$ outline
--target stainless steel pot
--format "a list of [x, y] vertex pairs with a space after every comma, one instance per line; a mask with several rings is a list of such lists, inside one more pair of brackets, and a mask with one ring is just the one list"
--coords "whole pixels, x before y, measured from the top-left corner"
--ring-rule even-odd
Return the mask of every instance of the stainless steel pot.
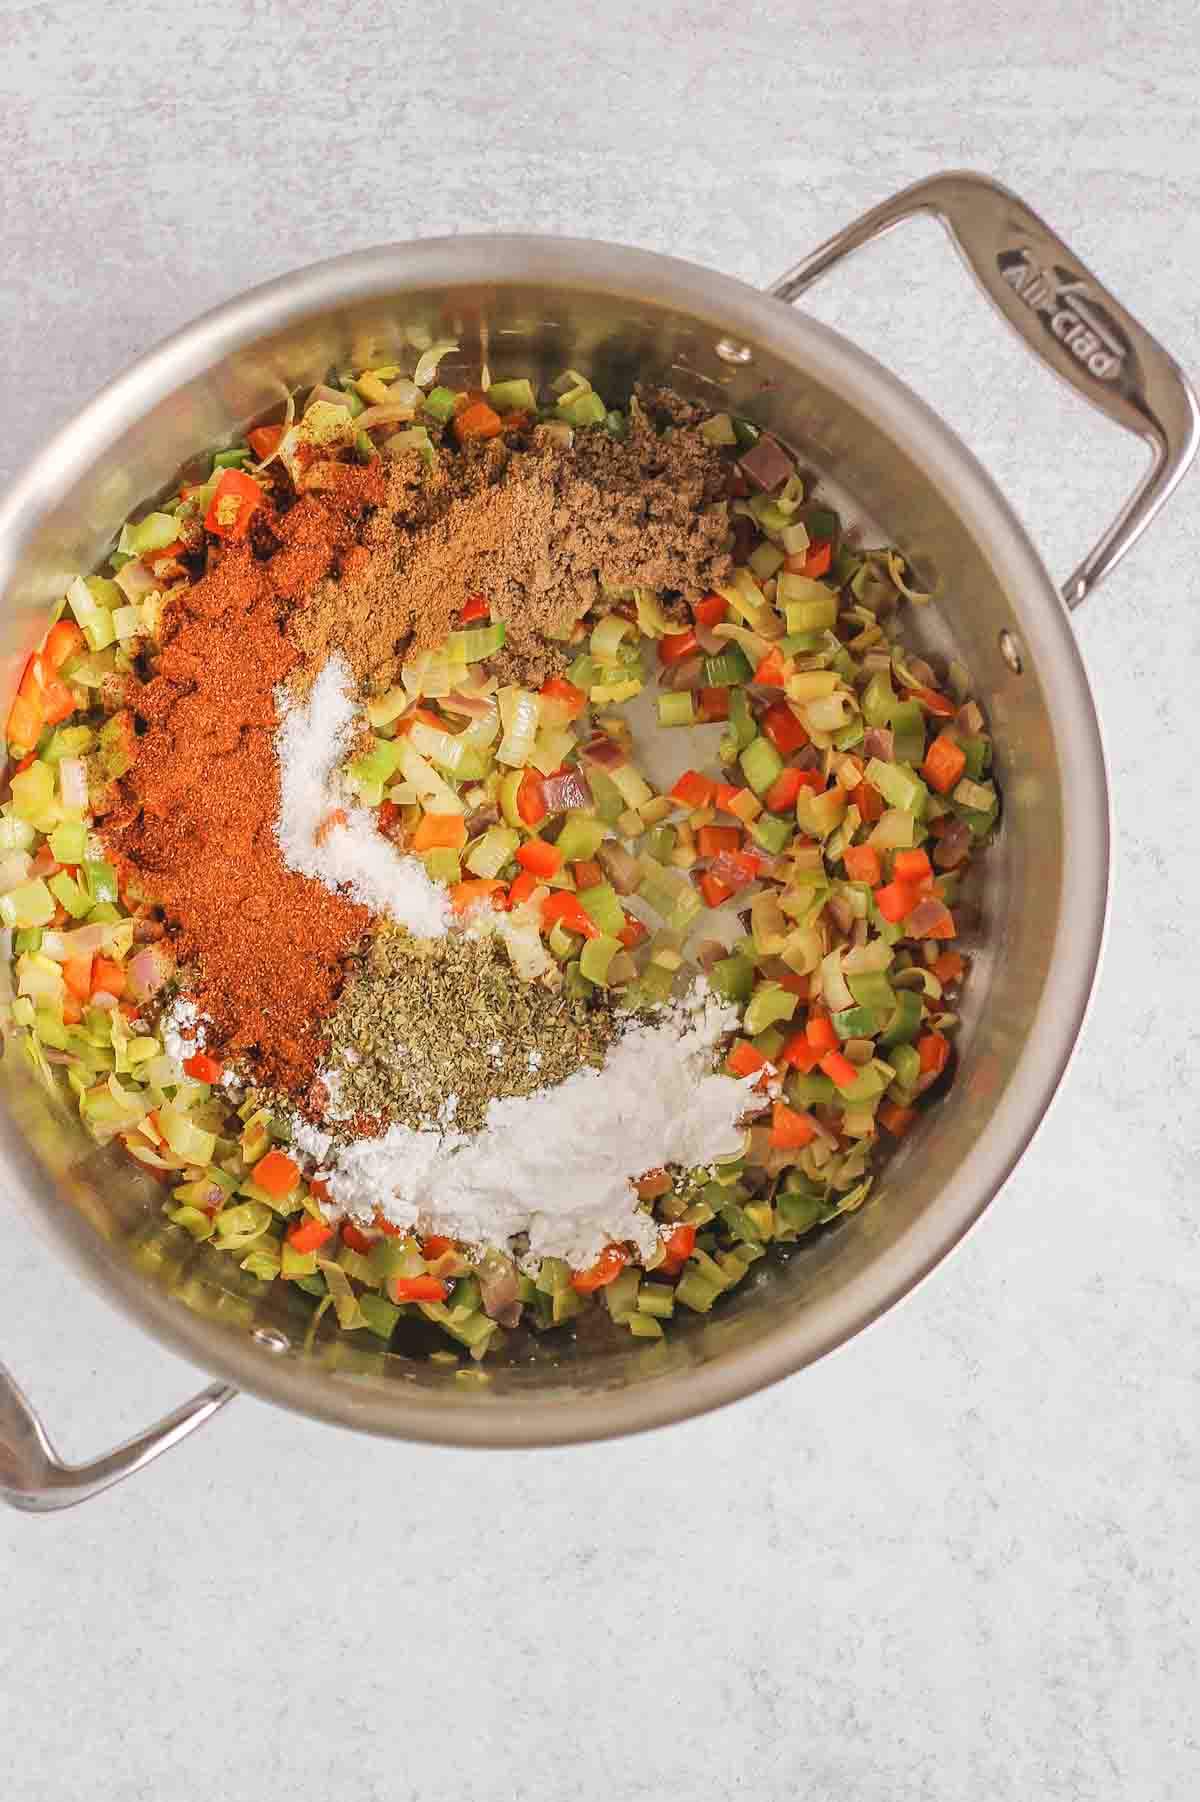
[[[935, 578], [949, 604], [929, 628], [965, 660], [990, 713], [1007, 816], [990, 865], [989, 918], [975, 982], [977, 1016], [963, 1043], [959, 1083], [890, 1167], [880, 1198], [778, 1266], [762, 1270], [712, 1316], [683, 1320], [661, 1344], [547, 1346], [535, 1362], [493, 1365], [484, 1385], [340, 1338], [306, 1347], [300, 1307], [279, 1283], [263, 1292], [233, 1264], [164, 1225], [157, 1191], [92, 1144], [10, 1056], [4, 1065], [0, 1166], [5, 1192], [21, 1200], [75, 1266], [156, 1339], [220, 1379], [166, 1421], [93, 1466], [63, 1467], [18, 1388], [0, 1371], [0, 1492], [19, 1508], [55, 1509], [96, 1493], [184, 1436], [242, 1387], [295, 1410], [368, 1432], [462, 1445], [507, 1447], [593, 1440], [692, 1416], [802, 1368], [879, 1316], [941, 1260], [993, 1198], [1030, 1141], [1061, 1080], [1088, 1004], [1104, 931], [1109, 859], [1108, 799], [1099, 728], [1068, 616], [1152, 519], [1194, 455], [1197, 401], [1177, 365], [1030, 210], [1004, 188], [971, 174], [946, 174], [905, 191], [823, 246], [766, 293], [673, 259], [587, 241], [497, 236], [428, 240], [330, 260], [254, 290], [180, 331], [109, 386], [47, 447], [0, 509], [0, 624], [10, 688], [68, 577], [93, 566], [132, 507], [156, 494], [196, 449], [238, 435], [291, 387], [319, 381], [330, 364], [389, 361], [419, 331], [459, 338], [465, 371], [487, 360], [496, 376], [581, 366], [610, 394], [649, 376], [750, 414], [780, 434]], [[1060, 594], [1003, 497], [961, 442], [893, 376], [841, 337], [785, 305], [867, 239], [920, 212], [940, 218], [981, 287], [1032, 351], [1114, 421], [1148, 441], [1153, 460], [1142, 486]]]

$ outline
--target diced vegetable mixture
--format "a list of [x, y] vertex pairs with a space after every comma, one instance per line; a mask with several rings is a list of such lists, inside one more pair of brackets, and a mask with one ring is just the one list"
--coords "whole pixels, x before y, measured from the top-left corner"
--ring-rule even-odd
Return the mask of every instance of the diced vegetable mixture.
[[[989, 736], [962, 672], [906, 651], [899, 629], [907, 606], [928, 598], [898, 552], [858, 546], [835, 511], [806, 488], [786, 450], [745, 420], [718, 413], [699, 428], [726, 461], [734, 562], [730, 582], [690, 603], [648, 591], [608, 592], [575, 628], [563, 671], [527, 689], [491, 673], [506, 633], [484, 594], [467, 597], [447, 643], [406, 663], [400, 683], [368, 701], [370, 735], [347, 767], [358, 804], [376, 810], [379, 831], [421, 859], [463, 920], [481, 904], [527, 917], [571, 993], [650, 1015], [699, 974], [741, 1012], [723, 1066], [748, 1082], [743, 1154], [716, 1166], [629, 1172], [643, 1206], [660, 1225], [655, 1253], [636, 1262], [630, 1246], [611, 1243], [588, 1269], [398, 1228], [381, 1212], [369, 1225], [332, 1210], [320, 1163], [291, 1140], [288, 1116], [231, 1061], [171, 1043], [174, 949], [147, 893], [130, 891], [106, 846], [104, 818], [138, 748], [124, 687], [150, 668], [165, 608], [202, 570], [211, 547], [244, 537], [265, 495], [285, 506], [297, 464], [278, 451], [330, 440], [329, 414], [366, 418], [332, 454], [358, 463], [416, 448], [429, 461], [478, 438], [538, 431], [624, 435], [629, 419], [576, 372], [541, 396], [523, 377], [470, 392], [436, 384], [438, 348], [407, 378], [396, 369], [334, 374], [295, 419], [261, 426], [212, 459], [211, 473], [126, 525], [103, 571], [74, 579], [26, 670], [8, 716], [9, 786], [0, 813], [0, 915], [12, 974], [6, 1021], [43, 1079], [69, 1092], [87, 1129], [159, 1176], [170, 1222], [235, 1259], [251, 1285], [296, 1284], [340, 1325], [406, 1348], [420, 1319], [442, 1330], [446, 1356], [479, 1358], [519, 1332], [549, 1333], [599, 1304], [628, 1333], [658, 1339], [675, 1315], [707, 1312], [762, 1261], [866, 1200], [880, 1155], [911, 1131], [927, 1101], [948, 1083], [968, 959], [958, 947], [963, 879], [998, 821]], [[653, 684], [659, 730], [720, 724], [717, 754], [660, 792], [644, 776], [624, 708]], [[390, 404], [399, 377], [411, 424]]]

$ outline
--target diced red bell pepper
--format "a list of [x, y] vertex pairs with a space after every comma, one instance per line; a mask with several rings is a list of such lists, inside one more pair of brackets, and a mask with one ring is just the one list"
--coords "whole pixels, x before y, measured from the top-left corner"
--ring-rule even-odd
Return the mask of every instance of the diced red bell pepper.
[[626, 913], [624, 926], [618, 934], [619, 941], [626, 950], [633, 950], [649, 936], [649, 931], [646, 925], [635, 916]]
[[827, 1014], [821, 1013], [811, 1013], [806, 1025], [805, 1031], [808, 1043], [823, 1054], [836, 1049], [839, 1043], [836, 1030]]
[[435, 1261], [446, 1253], [454, 1250], [455, 1242], [451, 1237], [434, 1234], [427, 1234], [421, 1240], [422, 1255], [429, 1261]]
[[722, 596], [711, 592], [692, 606], [695, 623], [703, 629], [710, 630], [725, 619], [728, 609], [728, 604]]
[[272, 1148], [254, 1167], [252, 1173], [254, 1181], [277, 1200], [289, 1194], [298, 1186], [300, 1179], [299, 1167], [292, 1158], [278, 1148]]
[[898, 881], [915, 884], [932, 879], [933, 873], [929, 858], [922, 848], [895, 851], [893, 859], [893, 876]]
[[911, 885], [894, 881], [873, 891], [875, 904], [883, 918], [893, 924], [899, 924], [914, 907], [920, 896]]
[[881, 818], [884, 811], [884, 803], [882, 797], [874, 786], [864, 781], [851, 791], [851, 801], [858, 809], [862, 821], [869, 824], [877, 822]]
[[498, 436], [504, 429], [504, 422], [500, 415], [483, 400], [471, 403], [453, 419], [453, 430], [460, 443], [470, 440], [482, 440]]
[[763, 800], [767, 811], [779, 813], [787, 812], [794, 806], [801, 788], [806, 786], [805, 777], [817, 772], [806, 772], [793, 768], [785, 768], [766, 792]]
[[942, 1034], [931, 1031], [922, 1036], [916, 1044], [922, 1074], [931, 1074], [940, 1075], [949, 1059], [950, 1043]]
[[921, 768], [923, 776], [938, 793], [946, 794], [954, 788], [962, 776], [966, 766], [966, 754], [951, 733], [944, 731], [930, 745]]
[[736, 1077], [746, 1077], [760, 1072], [769, 1067], [769, 1060], [751, 1044], [746, 1040], [739, 1039], [735, 1041], [726, 1058], [725, 1069]]
[[793, 1035], [785, 1044], [779, 1054], [779, 1061], [806, 1074], [815, 1069], [823, 1054], [821, 1050], [810, 1043], [806, 1032], [802, 1031]]
[[542, 911], [543, 926], [547, 929], [560, 922], [566, 929], [576, 932], [589, 939], [601, 936], [599, 929], [581, 905], [576, 895], [566, 891], [557, 891], [549, 896], [543, 904]]
[[800, 1149], [809, 1144], [817, 1135], [817, 1127], [810, 1115], [795, 1110], [782, 1101], [773, 1104], [770, 1142], [772, 1149]]
[[710, 870], [702, 873], [698, 879], [698, 886], [705, 903], [709, 908], [718, 908], [737, 891], [717, 878]]
[[604, 1248], [592, 1266], [585, 1270], [573, 1272], [570, 1279], [572, 1288], [577, 1292], [583, 1294], [591, 1293], [615, 1280], [629, 1260], [629, 1254], [622, 1245], [610, 1244]]
[[944, 718], [953, 718], [957, 711], [954, 703], [938, 691], [923, 686], [902, 691], [905, 699], [916, 699], [932, 716]]
[[843, 852], [843, 860], [848, 880], [853, 882], [866, 883], [873, 887], [877, 886], [881, 880], [881, 866], [878, 852], [874, 846], [869, 845], [847, 846]]
[[280, 424], [256, 427], [247, 433], [247, 444], [261, 463], [273, 454], [277, 448], [284, 433], [284, 427]]
[[477, 594], [469, 597], [460, 612], [460, 620], [463, 626], [490, 617], [490, 603], [484, 595]]
[[183, 1062], [184, 1074], [193, 1080], [211, 1085], [220, 1081], [223, 1073], [221, 1064], [205, 1051], [198, 1051]]
[[526, 869], [514, 879], [509, 888], [508, 899], [510, 909], [518, 906], [527, 901], [538, 884], [538, 879], [532, 872]]
[[463, 880], [450, 886], [449, 895], [452, 908], [456, 913], [463, 914], [481, 902], [490, 901], [493, 908], [502, 911], [506, 909], [508, 900], [506, 885], [498, 879], [473, 878]]
[[534, 769], [527, 769], [517, 790], [516, 805], [518, 816], [525, 825], [533, 826], [539, 823], [546, 815], [547, 810], [544, 798], [542, 778]]
[[216, 485], [204, 522], [206, 529], [214, 535], [230, 539], [239, 539], [245, 536], [254, 511], [263, 505], [264, 493], [259, 483], [240, 469], [226, 469]]
[[72, 620], [60, 619], [49, 629], [41, 653], [42, 668], [55, 675], [68, 659], [82, 652], [86, 647], [86, 640], [82, 631]]
[[695, 1225], [688, 1223], [679, 1223], [672, 1231], [670, 1235], [663, 1243], [665, 1255], [663, 1261], [657, 1268], [658, 1273], [667, 1276], [675, 1276], [679, 1274], [694, 1250], [697, 1233]]
[[287, 1242], [295, 1251], [303, 1253], [317, 1250], [333, 1236], [334, 1228], [328, 1224], [309, 1216], [304, 1216], [301, 1220], [291, 1227], [286, 1234]]
[[878, 1122], [895, 1138], [901, 1138], [907, 1133], [917, 1118], [917, 1110], [913, 1107], [905, 1107], [886, 1099], [878, 1108], [876, 1116]]
[[604, 880], [604, 873], [599, 863], [591, 859], [577, 860], [573, 863], [572, 871], [577, 891], [581, 892], [601, 884]]
[[393, 1277], [388, 1280], [388, 1290], [392, 1300], [398, 1303], [411, 1302], [437, 1303], [446, 1301], [449, 1291], [447, 1283], [431, 1275], [420, 1275], [409, 1277]]
[[786, 677], [785, 659], [778, 646], [773, 646], [755, 670], [753, 680], [759, 686], [783, 688]]
[[699, 649], [698, 641], [694, 630], [688, 629], [682, 632], [665, 635], [659, 642], [659, 661], [664, 666], [670, 666], [696, 654]]
[[564, 678], [555, 676], [548, 679], [542, 686], [540, 691], [542, 695], [560, 702], [569, 711], [569, 717], [574, 718], [583, 711], [587, 700], [586, 693]]
[[118, 999], [124, 994], [126, 986], [126, 972], [123, 966], [115, 961], [96, 956], [92, 970], [92, 993], [102, 991], [112, 995]]
[[739, 827], [723, 827], [709, 825], [700, 828], [697, 834], [697, 850], [701, 858], [712, 858], [724, 852], [729, 853], [738, 851], [742, 841], [742, 833]]
[[789, 757], [809, 744], [809, 735], [786, 701], [781, 700], [774, 703], [768, 708], [761, 721], [761, 729], [782, 756]]
[[353, 1250], [363, 1255], [369, 1255], [373, 1248], [374, 1242], [359, 1228], [351, 1220], [345, 1220], [341, 1223], [340, 1230], [342, 1242]]
[[556, 846], [536, 837], [526, 841], [518, 847], [515, 854], [516, 860], [524, 870], [535, 877], [546, 878], [557, 873], [562, 863], [562, 855]]
[[859, 1072], [854, 1064], [839, 1050], [831, 1049], [821, 1057], [819, 1066], [822, 1072], [833, 1081], [839, 1089], [849, 1089], [857, 1080]]
[[693, 810], [711, 805], [716, 791], [716, 783], [694, 770], [688, 770], [681, 775], [670, 791], [670, 798]]

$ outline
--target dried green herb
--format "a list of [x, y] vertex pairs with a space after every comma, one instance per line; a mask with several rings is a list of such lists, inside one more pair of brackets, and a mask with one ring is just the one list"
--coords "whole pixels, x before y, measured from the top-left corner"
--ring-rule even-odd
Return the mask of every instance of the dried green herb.
[[383, 929], [372, 938], [329, 1021], [331, 1086], [336, 1114], [416, 1127], [441, 1121], [471, 1132], [482, 1126], [491, 1099], [525, 1095], [560, 1082], [585, 1065], [600, 1066], [621, 1024], [603, 994], [583, 999], [518, 977], [498, 936], [453, 932], [436, 940], [417, 939], [400, 930]]

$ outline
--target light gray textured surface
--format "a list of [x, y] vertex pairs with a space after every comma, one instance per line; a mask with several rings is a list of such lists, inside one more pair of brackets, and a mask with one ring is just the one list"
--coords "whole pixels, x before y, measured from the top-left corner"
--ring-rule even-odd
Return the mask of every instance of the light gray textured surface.
[[[243, 1402], [135, 1483], [56, 1521], [1, 1518], [0, 1767], [13, 1798], [233, 1802], [315, 1795], [512, 1802], [553, 1794], [616, 1802], [681, 1798], [1181, 1802], [1199, 1789], [1200, 1236], [1196, 1174], [1198, 840], [1194, 765], [1199, 491], [1193, 476], [1160, 524], [1077, 621], [1108, 733], [1117, 820], [1117, 891], [1103, 983], [1064, 1095], [1020, 1172], [964, 1248], [910, 1302], [817, 1370], [724, 1413], [650, 1438], [588, 1450], [487, 1457], [364, 1442]], [[663, 249], [763, 282], [853, 213], [921, 174], [962, 162], [996, 174], [1026, 196], [1193, 371], [1200, 365], [1197, 17], [1194, 5], [850, 1], [813, 24], [800, 8], [618, 3], [584, 23], [544, 0], [501, 9], [230, 0], [192, 14], [155, 4], [26, 6], [0, 2], [0, 182], [6, 251], [0, 305], [8, 375], [0, 479], [91, 391], [153, 339], [241, 287], [332, 251], [459, 228], [567, 230]], [[1139, 455], [1062, 393], [1005, 339], [931, 226], [870, 252], [813, 306], [889, 362], [950, 419], [998, 476], [1056, 570], [1065, 573], [1132, 482]], [[167, 1359], [24, 1238], [10, 1240], [1, 1353], [36, 1396], [69, 1456], [120, 1438], [195, 1386], [195, 1373]]]

